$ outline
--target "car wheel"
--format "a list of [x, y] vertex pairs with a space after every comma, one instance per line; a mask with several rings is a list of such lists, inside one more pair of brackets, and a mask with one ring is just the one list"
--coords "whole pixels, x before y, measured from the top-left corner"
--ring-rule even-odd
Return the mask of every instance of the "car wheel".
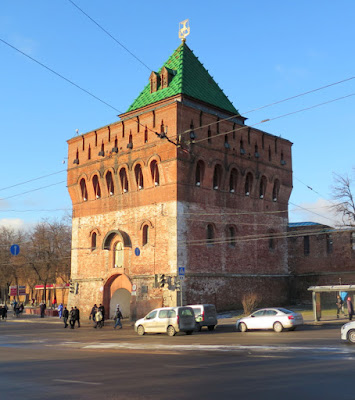
[[176, 332], [173, 326], [168, 326], [167, 331], [168, 336], [175, 336]]
[[278, 333], [282, 332], [283, 328], [283, 325], [279, 322], [275, 322], [273, 326], [274, 331]]
[[190, 335], [194, 332], [191, 330], [187, 331], [186, 332], [187, 335]]
[[143, 326], [141, 325], [139, 325], [137, 329], [138, 336], [139, 335], [141, 336], [145, 334], [145, 331]]
[[349, 330], [348, 334], [347, 335], [348, 341], [351, 343], [355, 344], [355, 330]]
[[197, 322], [196, 321], [195, 330], [198, 332], [200, 332], [202, 328], [201, 325]]
[[215, 327], [214, 325], [210, 325], [209, 327], [208, 325], [208, 330], [211, 331], [213, 331]]
[[247, 327], [245, 323], [243, 322], [241, 322], [238, 326], [240, 332], [245, 332], [247, 331]]
[[297, 328], [295, 326], [290, 328], [289, 327], [289, 331], [293, 331]]

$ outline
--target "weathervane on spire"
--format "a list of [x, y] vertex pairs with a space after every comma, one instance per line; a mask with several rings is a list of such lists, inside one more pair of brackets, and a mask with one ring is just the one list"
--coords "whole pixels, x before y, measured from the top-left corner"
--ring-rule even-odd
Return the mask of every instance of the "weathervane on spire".
[[188, 19], [185, 20], [179, 23], [179, 38], [182, 39], [183, 42], [186, 41], [186, 37], [190, 34], [190, 30], [189, 21]]

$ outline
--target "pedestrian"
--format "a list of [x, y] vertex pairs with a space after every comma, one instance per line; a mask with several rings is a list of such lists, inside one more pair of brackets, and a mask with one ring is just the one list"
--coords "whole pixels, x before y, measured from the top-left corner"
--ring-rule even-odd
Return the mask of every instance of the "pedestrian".
[[104, 326], [105, 316], [105, 309], [103, 305], [101, 304], [100, 303], [99, 310], [101, 311], [102, 317], [102, 326]]
[[56, 297], [55, 295], [52, 302], [52, 309], [55, 309], [56, 307], [57, 302]]
[[89, 317], [89, 321], [90, 320], [92, 319], [94, 323], [95, 321], [95, 315], [97, 310], [97, 306], [95, 303], [91, 310]]
[[350, 322], [352, 319], [352, 317], [354, 313], [353, 302], [352, 304], [351, 298], [352, 297], [348, 296], [347, 301], [347, 305], [349, 320]]
[[114, 328], [115, 330], [117, 326], [119, 326], [121, 330], [122, 328], [121, 318], [123, 317], [119, 307], [119, 305], [118, 304], [117, 308], [114, 318], [115, 323]]
[[68, 312], [67, 307], [64, 307], [63, 314], [64, 328], [67, 328], [68, 326], [69, 310]]
[[12, 304], [13, 308], [13, 314], [15, 317], [16, 313], [17, 301], [14, 299]]
[[35, 299], [33, 298], [32, 297], [32, 302], [31, 306], [33, 307], [35, 303]]
[[75, 325], [75, 311], [73, 307], [72, 306], [69, 314], [69, 320], [70, 328], [73, 329], [74, 329]]
[[46, 306], [46, 304], [42, 302], [40, 305], [40, 317], [43, 318], [44, 318]]
[[74, 326], [76, 321], [78, 325], [78, 328], [80, 328], [80, 312], [79, 310], [75, 305], [74, 309], [75, 315]]
[[21, 303], [18, 308], [18, 313], [19, 315], [23, 313], [24, 309], [24, 307], [23, 303]]
[[18, 318], [20, 313], [20, 305], [17, 303], [14, 310], [15, 311], [15, 315], [17, 319]]
[[2, 319], [5, 320], [7, 319], [7, 315], [8, 307], [6, 303], [5, 304], [3, 307], [2, 314]]
[[341, 295], [337, 295], [336, 305], [337, 307], [337, 318], [339, 318], [340, 311], [341, 312], [342, 312], [344, 316], [343, 305], [343, 301], [340, 296]]
[[58, 307], [58, 315], [61, 320], [63, 313], [63, 303], [60, 303]]
[[103, 316], [100, 307], [96, 309], [95, 317], [95, 321], [96, 323], [94, 327], [95, 328], [102, 328], [103, 326]]

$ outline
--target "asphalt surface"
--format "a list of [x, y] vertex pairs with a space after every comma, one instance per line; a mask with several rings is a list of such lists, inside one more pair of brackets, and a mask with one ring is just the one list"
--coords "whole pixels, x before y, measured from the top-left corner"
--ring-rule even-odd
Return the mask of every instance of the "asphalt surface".
[[329, 322], [316, 325], [309, 322], [298, 330], [279, 333], [263, 331], [241, 333], [236, 331], [234, 319], [221, 320], [215, 332], [203, 331], [190, 336], [179, 334], [172, 338], [165, 335], [147, 335], [140, 337], [133, 330], [131, 324], [125, 321], [123, 330], [114, 330], [112, 321], [107, 322], [103, 329], [97, 330], [87, 321], [82, 321], [82, 327], [74, 330], [64, 329], [61, 321], [53, 318], [42, 319], [32, 316], [16, 320], [11, 317], [7, 322], [0, 322], [0, 399], [131, 399], [191, 399], [196, 398], [215, 399], [243, 398], [252, 399], [286, 398], [291, 399], [355, 399], [355, 388], [353, 382], [355, 367], [355, 346], [340, 341], [340, 327], [346, 320]]

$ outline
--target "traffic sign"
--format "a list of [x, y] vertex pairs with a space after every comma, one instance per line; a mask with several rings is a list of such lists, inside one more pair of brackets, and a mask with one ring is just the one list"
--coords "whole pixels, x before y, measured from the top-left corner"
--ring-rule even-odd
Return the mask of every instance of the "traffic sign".
[[185, 267], [179, 267], [178, 269], [179, 279], [182, 280], [185, 278]]
[[137, 246], [135, 249], [135, 255], [138, 256], [140, 255], [140, 250]]
[[17, 256], [19, 254], [20, 250], [20, 246], [16, 244], [15, 244], [10, 247], [10, 251], [13, 256]]

